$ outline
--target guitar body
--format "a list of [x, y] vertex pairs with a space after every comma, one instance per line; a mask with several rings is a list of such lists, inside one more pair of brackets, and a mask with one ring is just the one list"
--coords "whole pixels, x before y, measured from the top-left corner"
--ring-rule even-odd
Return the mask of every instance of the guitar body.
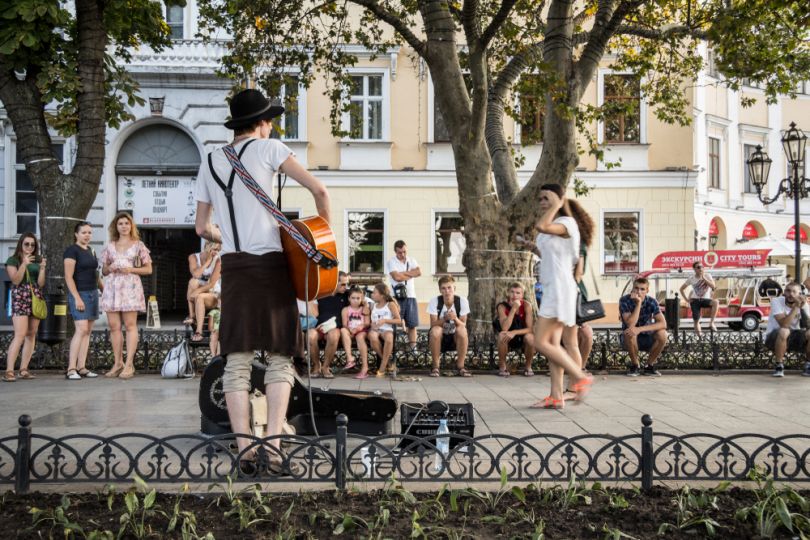
[[[339, 270], [337, 266], [327, 269], [310, 260], [298, 244], [284, 229], [280, 229], [281, 239], [289, 270], [297, 298], [304, 301], [309, 301], [333, 295], [337, 287]], [[337, 261], [336, 242], [334, 234], [326, 221], [319, 215], [290, 221], [299, 231], [316, 249], [328, 253]], [[309, 260], [309, 284], [306, 288], [307, 264]]]

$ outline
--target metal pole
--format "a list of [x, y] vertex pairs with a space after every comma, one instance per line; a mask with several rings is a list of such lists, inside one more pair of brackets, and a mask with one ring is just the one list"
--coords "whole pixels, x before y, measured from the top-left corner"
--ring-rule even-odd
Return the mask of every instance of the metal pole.
[[794, 199], [794, 233], [795, 255], [795, 272], [794, 276], [797, 283], [802, 283], [801, 268], [801, 241], [800, 218], [800, 199], [801, 195], [798, 163], [792, 165], [793, 172], [792, 187]]
[[18, 431], [17, 447], [15, 459], [15, 492], [18, 494], [24, 494], [28, 493], [30, 485], [30, 468], [31, 446], [31, 434], [32, 430], [31, 423], [32, 419], [29, 415], [23, 414], [18, 419], [19, 426]]

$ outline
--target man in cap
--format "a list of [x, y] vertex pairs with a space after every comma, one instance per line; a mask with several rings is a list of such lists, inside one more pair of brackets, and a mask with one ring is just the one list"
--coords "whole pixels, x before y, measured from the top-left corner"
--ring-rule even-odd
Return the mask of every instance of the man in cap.
[[[303, 356], [303, 344], [294, 289], [291, 282], [276, 220], [247, 188], [235, 171], [221, 147], [209, 153], [201, 165], [197, 178], [196, 233], [203, 238], [221, 243], [222, 309], [220, 328], [220, 351], [227, 359], [223, 381], [223, 387], [233, 434], [249, 434], [249, 397], [251, 368], [255, 350], [265, 350], [269, 359], [264, 379], [268, 407], [267, 436], [281, 434], [294, 377], [292, 357]], [[291, 149], [278, 140], [269, 138], [272, 128], [271, 119], [282, 115], [284, 108], [273, 105], [259, 90], [249, 89], [237, 93], [230, 102], [231, 119], [224, 126], [235, 131], [231, 144], [244, 167], [268, 195], [272, 196], [275, 177], [280, 172], [295, 180], [312, 194], [319, 215], [329, 221], [330, 201], [327, 189], [296, 160]], [[255, 469], [255, 448], [250, 448], [249, 439], [237, 436], [241, 469], [249, 474]], [[289, 474], [290, 470], [279, 449], [279, 440], [270, 443], [270, 473]], [[211, 213], [220, 230], [211, 227]]]

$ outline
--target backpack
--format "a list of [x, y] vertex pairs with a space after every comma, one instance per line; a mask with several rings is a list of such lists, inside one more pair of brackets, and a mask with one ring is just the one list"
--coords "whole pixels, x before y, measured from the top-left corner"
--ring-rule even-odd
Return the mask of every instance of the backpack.
[[[499, 315], [498, 317], [497, 313], [497, 307], [503, 305], [511, 309], [508, 303], [504, 302], [500, 302], [496, 307], [496, 315], [493, 319], [492, 323], [494, 331], [498, 333], [502, 331]], [[510, 330], [520, 330], [526, 328], [525, 324], [525, 320], [520, 318], [516, 314], [509, 329]], [[523, 300], [524, 304], [523, 305], [525, 311], [525, 300]]]
[[189, 352], [187, 341], [184, 339], [169, 350], [164, 360], [161, 370], [161, 376], [164, 378], [193, 378], [195, 375], [194, 363]]
[[[455, 310], [456, 315], [460, 317], [461, 305], [461, 299], [458, 295], [454, 295], [453, 305]], [[437, 298], [437, 313], [441, 313], [444, 303], [443, 296], [439, 295]]]

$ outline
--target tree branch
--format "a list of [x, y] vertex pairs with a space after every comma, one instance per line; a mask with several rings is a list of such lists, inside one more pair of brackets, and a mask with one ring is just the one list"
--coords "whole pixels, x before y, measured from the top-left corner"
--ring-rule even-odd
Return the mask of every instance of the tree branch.
[[425, 43], [414, 34], [403, 19], [382, 7], [376, 0], [349, 0], [365, 8], [371, 12], [379, 19], [390, 25], [420, 56], [424, 56], [425, 50]]
[[625, 16], [643, 2], [643, 0], [626, 0], [619, 2], [615, 0], [605, 0], [600, 2], [597, 12], [594, 26], [590, 33], [589, 39], [581, 56], [575, 67], [580, 89], [583, 90], [595, 71], [605, 52], [608, 41], [615, 35]]
[[657, 39], [663, 39], [675, 36], [689, 36], [698, 39], [704, 40], [708, 39], [708, 32], [684, 25], [671, 25], [665, 26], [660, 29], [649, 28], [638, 25], [622, 24], [617, 29], [616, 34], [630, 35], [654, 40]]
[[508, 17], [517, 0], [502, 0], [501, 4], [498, 11], [492, 19], [486, 29], [485, 29], [481, 38], [481, 43], [485, 49], [489, 44]]
[[462, 8], [462, 16], [461, 20], [467, 39], [468, 44], [472, 47], [474, 42], [478, 41], [481, 35], [481, 33], [478, 19], [479, 5], [478, 0], [464, 0]]

